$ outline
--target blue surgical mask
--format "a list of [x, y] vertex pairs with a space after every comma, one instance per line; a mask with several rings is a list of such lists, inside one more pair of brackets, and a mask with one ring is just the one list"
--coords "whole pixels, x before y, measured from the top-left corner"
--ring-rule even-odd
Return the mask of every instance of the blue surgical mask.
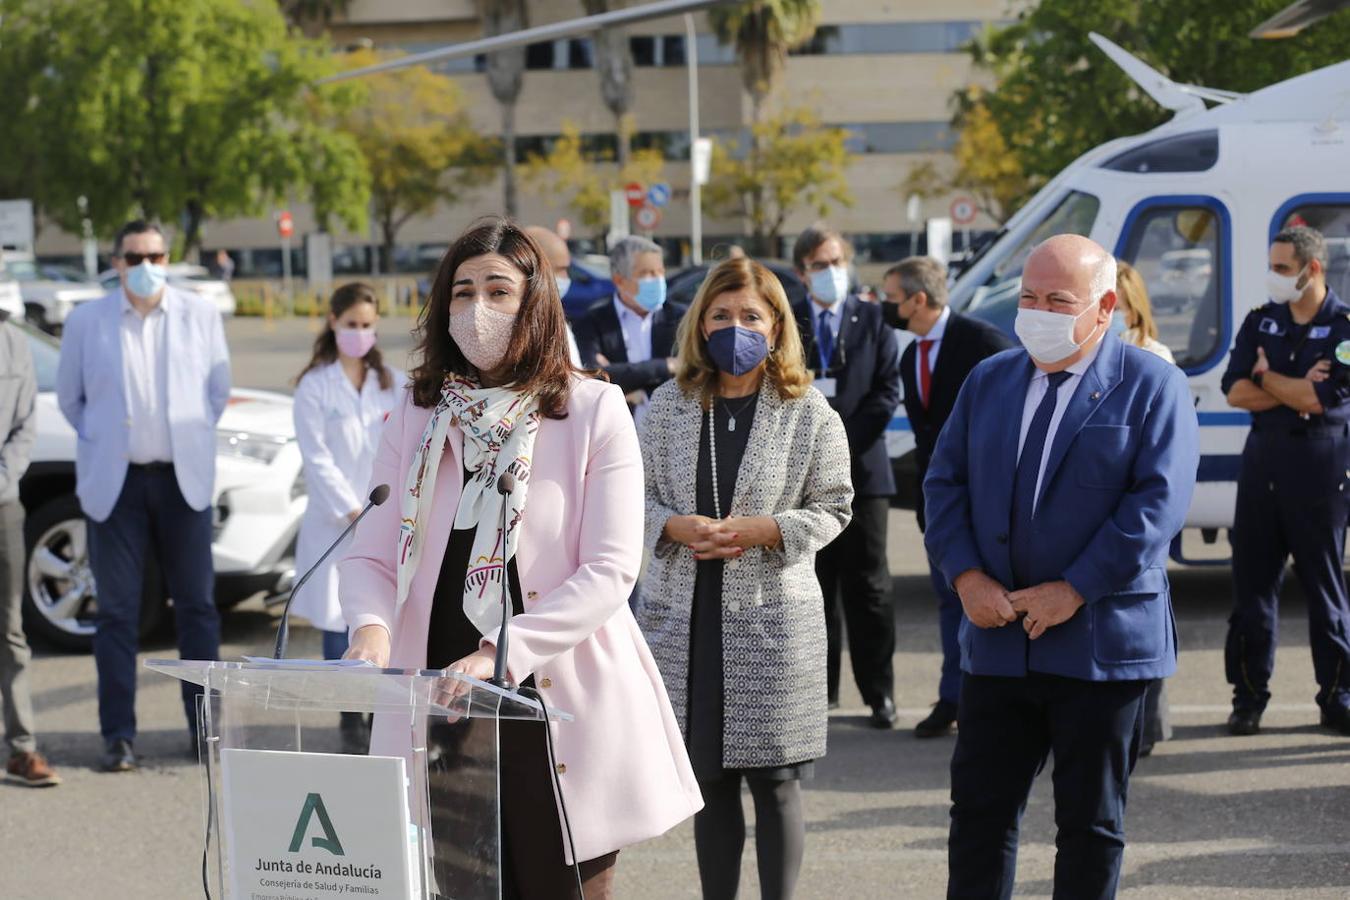
[[571, 284], [571, 280], [569, 276], [560, 274], [555, 274], [555, 278], [558, 292], [560, 298], [564, 298], [570, 289]]
[[822, 304], [832, 306], [846, 297], [848, 290], [848, 273], [847, 268], [840, 266], [832, 266], [828, 268], [812, 272], [809, 279], [811, 293], [818, 302]]
[[653, 312], [662, 307], [666, 299], [666, 283], [663, 277], [656, 276], [639, 279], [637, 291], [635, 297], [637, 304], [649, 312]]
[[764, 361], [769, 352], [766, 338], [762, 333], [737, 326], [731, 326], [714, 331], [707, 337], [707, 348], [714, 363], [721, 372], [737, 376], [743, 375], [754, 370]]
[[165, 266], [153, 264], [147, 260], [136, 266], [128, 268], [126, 274], [126, 288], [137, 297], [148, 298], [155, 296], [166, 285], [167, 273]]

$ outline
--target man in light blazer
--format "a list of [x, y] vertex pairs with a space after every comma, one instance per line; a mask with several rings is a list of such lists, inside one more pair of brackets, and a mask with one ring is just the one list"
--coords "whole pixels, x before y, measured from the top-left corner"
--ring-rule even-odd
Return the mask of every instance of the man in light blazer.
[[[140, 608], [147, 550], [155, 554], [174, 604], [180, 654], [187, 659], [217, 659], [219, 652], [219, 620], [213, 597], [212, 525], [217, 423], [227, 404], [230, 385], [228, 353], [219, 312], [207, 301], [165, 285], [167, 250], [163, 232], [153, 224], [134, 220], [119, 231], [112, 251], [122, 286], [100, 300], [77, 308], [65, 324], [57, 382], [58, 405], [77, 434], [77, 495], [88, 522], [90, 560], [97, 586], [98, 614], [94, 644], [101, 730], [105, 743], [103, 771], [134, 770], [136, 660]], [[196, 736], [196, 696], [201, 689], [184, 684], [183, 698], [191, 735]]]
[[959, 596], [967, 618], [959, 629], [963, 675], [953, 761], [948, 897], [1012, 897], [1019, 823], [1032, 783], [1053, 749], [1056, 838], [1055, 898], [1114, 897], [1123, 853], [1126, 787], [1141, 741], [1145, 684], [1175, 671], [1176, 639], [1165, 567], [1168, 545], [1184, 524], [1198, 466], [1198, 425], [1183, 372], [1106, 332], [1116, 303], [1114, 258], [1083, 236], [1060, 235], [1037, 247], [1025, 264], [1016, 330], [1026, 349], [1007, 350], [979, 364], [969, 376], [936, 446], [925, 483], [927, 549]]

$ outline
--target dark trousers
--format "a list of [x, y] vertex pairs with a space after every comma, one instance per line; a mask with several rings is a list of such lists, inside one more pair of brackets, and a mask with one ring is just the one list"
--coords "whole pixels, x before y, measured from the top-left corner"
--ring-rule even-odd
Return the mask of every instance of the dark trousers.
[[1347, 484], [1350, 465], [1350, 440], [1343, 433], [1321, 436], [1253, 433], [1244, 447], [1232, 536], [1234, 602], [1225, 649], [1226, 678], [1234, 687], [1234, 707], [1263, 710], [1268, 700], [1278, 635], [1278, 599], [1286, 561], [1292, 554], [1294, 571], [1307, 599], [1311, 650], [1320, 706], [1350, 706], [1350, 606], [1342, 566], [1350, 488]]
[[1012, 898], [1020, 820], [1034, 779], [1052, 752], [1057, 838], [1053, 896], [1059, 900], [1092, 900], [1115, 897], [1124, 847], [1124, 819], [1128, 779], [1137, 758], [1143, 719], [1145, 681], [1093, 682], [1034, 673], [1022, 678], [965, 675], [962, 684], [956, 745], [951, 765], [952, 803], [949, 855], [948, 898]]
[[930, 580], [938, 602], [939, 624], [942, 652], [942, 662], [938, 693], [939, 700], [954, 704], [959, 702], [961, 679], [961, 664], [959, 642], [959, 628], [964, 614], [962, 605], [959, 598], [933, 560], [929, 557]]
[[[132, 466], [117, 502], [106, 522], [88, 521], [89, 556], [97, 588], [98, 609], [94, 642], [101, 731], [105, 741], [134, 739], [136, 732], [135, 703], [140, 616], [147, 552], [154, 552], [173, 602], [179, 649], [182, 659], [219, 659], [220, 625], [213, 594], [212, 531], [211, 510], [192, 510], [182, 496], [172, 467], [150, 468]], [[182, 695], [189, 726], [196, 733], [196, 698], [202, 688], [184, 682]]]
[[886, 559], [889, 499], [885, 497], [860, 497], [853, 501], [853, 519], [836, 540], [819, 552], [816, 561], [816, 571], [823, 591], [827, 639], [827, 681], [829, 699], [837, 700], [841, 665], [840, 608], [847, 628], [852, 668], [855, 680], [865, 702], [874, 706], [894, 694], [893, 656], [895, 651], [895, 628], [890, 576]]

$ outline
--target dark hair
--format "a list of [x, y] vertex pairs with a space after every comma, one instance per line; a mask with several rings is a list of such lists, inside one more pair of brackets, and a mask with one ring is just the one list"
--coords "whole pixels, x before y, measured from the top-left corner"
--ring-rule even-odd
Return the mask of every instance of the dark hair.
[[154, 233], [159, 234], [161, 238], [165, 240], [167, 249], [167, 240], [163, 231], [158, 225], [145, 220], [137, 219], [129, 222], [122, 226], [115, 235], [112, 256], [121, 257], [124, 239], [129, 236], [147, 233]]
[[792, 255], [794, 266], [798, 271], [805, 271], [804, 260], [817, 250], [825, 242], [832, 239], [838, 240], [847, 258], [852, 258], [853, 248], [840, 232], [823, 222], [817, 222], [802, 231], [793, 244]]
[[913, 256], [905, 259], [887, 269], [882, 279], [890, 278], [893, 274], [899, 277], [901, 288], [907, 297], [920, 292], [926, 293], [926, 306], [936, 309], [941, 308], [947, 302], [946, 267], [939, 261], [931, 257]]
[[537, 395], [541, 414], [548, 418], [564, 419], [574, 373], [569, 357], [564, 314], [552, 267], [536, 243], [512, 220], [494, 216], [479, 220], [459, 237], [442, 258], [416, 332], [419, 341], [416, 352], [418, 364], [410, 374], [414, 404], [427, 409], [439, 403], [445, 378], [451, 373], [476, 378], [478, 373], [449, 334], [449, 311], [455, 274], [465, 261], [489, 254], [503, 255], [526, 278], [522, 299], [503, 363], [514, 388]]
[[1328, 255], [1325, 240], [1321, 232], [1307, 226], [1297, 225], [1284, 228], [1273, 238], [1272, 243], [1286, 243], [1291, 245], [1296, 259], [1305, 266], [1312, 260], [1316, 258], [1325, 274], [1328, 262]]
[[[359, 282], [352, 282], [337, 288], [329, 299], [329, 311], [334, 319], [340, 318], [346, 311], [359, 303], [368, 303], [378, 309], [377, 295], [370, 285]], [[311, 370], [338, 360], [338, 351], [335, 332], [331, 322], [326, 322], [324, 329], [315, 340], [311, 358], [296, 378], [296, 384]], [[363, 358], [365, 371], [376, 371], [381, 390], [387, 390], [392, 387], [393, 379], [389, 368], [384, 365], [379, 347], [375, 345]]]

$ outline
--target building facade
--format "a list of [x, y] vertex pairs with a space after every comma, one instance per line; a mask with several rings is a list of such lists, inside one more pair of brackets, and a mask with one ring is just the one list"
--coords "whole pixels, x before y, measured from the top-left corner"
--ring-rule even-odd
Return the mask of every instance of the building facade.
[[[926, 217], [948, 216], [955, 195], [924, 200], [919, 222], [908, 220], [902, 184], [912, 164], [929, 158], [950, 165], [952, 93], [981, 77], [961, 48], [987, 26], [1010, 18], [1010, 0], [824, 0], [821, 24], [812, 40], [791, 55], [768, 108], [809, 105], [830, 125], [846, 128], [853, 157], [846, 173], [855, 205], [837, 208], [828, 216], [857, 246], [860, 271], [872, 279], [884, 264], [925, 246], [917, 238]], [[626, 30], [634, 62], [633, 147], [659, 147], [666, 160], [663, 176], [673, 190], [654, 233], [675, 265], [688, 257], [690, 228], [689, 104], [686, 37], [683, 16], [631, 25]], [[588, 150], [613, 155], [617, 122], [602, 100], [591, 40], [584, 37], [531, 45], [516, 113], [518, 157], [545, 152], [567, 123], [580, 130]], [[483, 36], [474, 0], [352, 0], [329, 29], [335, 48], [358, 46], [415, 53]], [[703, 14], [696, 18], [701, 133], [726, 139], [745, 133], [752, 111], [732, 48], [719, 44]], [[460, 229], [479, 216], [503, 210], [503, 187], [499, 176], [468, 191], [458, 204], [409, 222], [400, 232], [397, 259], [401, 271], [426, 270]], [[212, 221], [205, 230], [203, 259], [224, 247], [237, 257], [240, 275], [272, 276], [281, 272], [281, 246], [271, 219]], [[474, 125], [486, 135], [501, 133], [501, 112], [489, 89], [482, 59], [465, 58], [433, 66], [460, 86]], [[336, 272], [370, 271], [370, 248], [380, 242], [375, 234], [333, 234]], [[518, 216], [523, 222], [553, 225], [573, 212], [521, 184]], [[529, 5], [532, 26], [584, 15], [580, 0], [534, 0]], [[704, 216], [704, 254], [744, 237], [743, 222]], [[316, 226], [307, 208], [293, 208], [296, 235], [292, 249], [295, 271], [304, 271], [303, 236]], [[75, 239], [48, 232], [38, 250], [47, 255], [78, 254]], [[790, 217], [783, 230], [781, 256], [796, 233], [816, 216], [805, 209]], [[976, 232], [994, 227], [982, 216], [969, 226]], [[965, 236], [958, 225], [955, 243], [960, 248]]]

